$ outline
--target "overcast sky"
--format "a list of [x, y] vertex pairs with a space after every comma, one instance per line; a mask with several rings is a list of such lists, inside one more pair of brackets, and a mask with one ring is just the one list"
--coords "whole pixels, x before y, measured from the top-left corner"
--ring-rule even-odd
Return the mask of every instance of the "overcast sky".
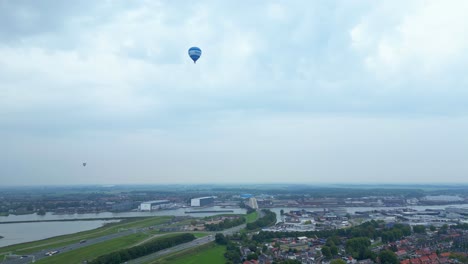
[[[439, 1], [376, 1], [372, 0], [274, 1], [124, 1], [0, 0], [0, 179], [3, 185], [164, 183], [267, 183], [284, 182], [301, 183], [405, 183], [468, 182], [468, 21], [466, 17], [468, 0]], [[193, 64], [186, 52], [191, 46], [199, 46], [204, 51], [197, 64]]]

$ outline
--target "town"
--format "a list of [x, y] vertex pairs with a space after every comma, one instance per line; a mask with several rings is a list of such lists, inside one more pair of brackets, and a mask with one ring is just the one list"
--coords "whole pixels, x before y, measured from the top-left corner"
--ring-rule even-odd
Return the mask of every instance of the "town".
[[155, 200], [163, 200], [168, 201], [163, 209], [174, 209], [191, 206], [191, 199], [199, 197], [217, 197], [213, 200], [214, 205], [225, 206], [239, 206], [244, 199], [254, 197], [256, 205], [260, 208], [320, 208], [403, 207], [441, 205], [454, 205], [468, 203], [467, 195], [463, 188], [447, 186], [447, 188], [425, 191], [413, 185], [411, 189], [398, 187], [382, 189], [376, 188], [369, 189], [334, 187], [264, 185], [258, 189], [246, 186], [219, 186], [215, 185], [187, 186], [174, 185], [176, 186], [101, 186], [75, 187], [35, 187], [0, 190], [0, 215], [17, 214], [29, 214], [33, 213], [44, 214], [48, 212], [56, 214], [63, 214], [138, 211], [142, 203]]
[[[409, 263], [466, 263], [468, 248], [468, 202], [465, 189], [457, 187], [437, 188], [429, 191], [417, 189], [415, 185], [405, 189], [389, 188], [366, 188], [367, 196], [361, 196], [363, 189], [356, 188], [277, 186], [256, 186], [257, 189], [238, 186], [175, 186], [133, 187], [127, 186], [97, 187], [89, 186], [78, 189], [59, 187], [50, 187], [46, 190], [35, 190], [34, 195], [27, 189], [1, 191], [1, 211], [0, 224], [19, 224], [26, 221], [8, 221], [15, 215], [28, 216], [32, 214], [47, 217], [38, 221], [58, 221], [49, 219], [55, 215], [76, 217], [82, 215], [93, 218], [107, 218], [106, 212], [112, 212], [112, 219], [131, 219], [118, 216], [132, 213], [135, 217], [172, 216], [169, 224], [151, 226], [138, 232], [148, 232], [158, 234], [178, 234], [182, 233], [211, 234], [206, 241], [193, 243], [192, 247], [202, 247], [211, 241], [225, 248], [224, 256], [226, 263], [264, 264], [283, 263]], [[50, 249], [45, 255], [51, 259], [61, 254], [59, 249]], [[89, 239], [80, 239], [79, 247], [90, 245]], [[108, 261], [116, 256], [101, 256]], [[181, 241], [189, 241], [194, 238], [184, 237]]]

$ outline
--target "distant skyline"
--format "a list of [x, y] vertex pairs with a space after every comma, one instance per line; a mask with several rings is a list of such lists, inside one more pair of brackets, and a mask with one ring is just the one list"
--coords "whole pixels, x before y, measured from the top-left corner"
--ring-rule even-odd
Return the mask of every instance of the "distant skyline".
[[[134, 184], [275, 183], [410, 183], [415, 184], [468, 182], [468, 22], [465, 18], [468, 2], [460, 0], [448, 1], [293, 1], [114, 1], [0, 0], [0, 179], [4, 185]], [[187, 49], [198, 45], [204, 52], [195, 65], [188, 56]]]

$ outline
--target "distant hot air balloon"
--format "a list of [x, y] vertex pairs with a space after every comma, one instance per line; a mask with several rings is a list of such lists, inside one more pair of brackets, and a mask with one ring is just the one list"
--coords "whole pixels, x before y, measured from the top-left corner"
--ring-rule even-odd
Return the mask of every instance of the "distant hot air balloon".
[[87, 163], [85, 161], [83, 164], [82, 162], [83, 167], [85, 167]]
[[201, 49], [197, 47], [191, 47], [188, 51], [188, 53], [190, 57], [194, 62], [195, 64], [196, 62], [200, 57], [202, 53]]

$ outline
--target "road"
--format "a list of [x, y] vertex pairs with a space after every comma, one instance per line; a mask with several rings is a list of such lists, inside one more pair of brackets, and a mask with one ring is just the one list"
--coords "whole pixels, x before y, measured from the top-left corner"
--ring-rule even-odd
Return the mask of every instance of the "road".
[[[118, 233], [102, 236], [97, 238], [89, 239], [86, 242], [82, 243], [77, 242], [63, 247], [46, 249], [22, 256], [13, 256], [2, 262], [0, 262], [2, 264], [23, 264], [30, 263], [49, 257], [44, 254], [50, 251], [59, 251], [59, 254], [103, 242], [120, 237], [126, 236], [135, 233], [148, 231], [151, 228], [157, 228], [168, 224], [162, 224], [157, 226], [135, 229], [130, 229], [122, 231]], [[215, 240], [213, 235], [208, 236], [196, 239], [190, 242], [182, 244], [136, 259], [127, 262], [130, 263], [144, 263], [168, 254], [206, 244]], [[245, 224], [221, 231], [225, 235], [231, 235], [246, 227], [246, 224]]]
[[60, 251], [56, 254], [59, 254], [77, 249], [106, 241], [120, 237], [129, 235], [138, 232], [137, 230], [127, 230], [121, 232], [87, 240], [86, 242], [82, 243], [77, 242], [66, 246], [56, 248], [52, 248], [35, 252], [31, 254], [25, 255], [23, 256], [28, 256], [21, 259], [19, 255], [18, 258], [12, 258], [0, 263], [5, 264], [21, 264], [30, 263], [34, 260], [37, 261], [44, 258], [47, 258], [46, 253], [50, 251]]
[[30, 254], [24, 255], [24, 257], [19, 255], [10, 257], [6, 260], [0, 263], [3, 264], [21, 264], [32, 263], [33, 260], [37, 261], [41, 259], [49, 257], [49, 256], [44, 255], [48, 252], [53, 251], [59, 251], [58, 255], [59, 254], [77, 249], [88, 246], [100, 243], [117, 238], [140, 232], [147, 232], [152, 228], [156, 228], [167, 225], [169, 224], [163, 224], [155, 226], [135, 229], [128, 229], [120, 231], [120, 232], [95, 238], [89, 239], [82, 243], [78, 242], [61, 247], [55, 248], [51, 248], [38, 251]]
[[[169, 254], [171, 254], [179, 251], [188, 249], [200, 246], [215, 241], [214, 234], [205, 237], [199, 238], [187, 243], [182, 244], [163, 250], [156, 252], [152, 254], [148, 255], [126, 262], [126, 263], [131, 264], [142, 264]], [[221, 232], [225, 235], [231, 235], [239, 231], [244, 228], [245, 228], [245, 224], [238, 226], [225, 230]]]

